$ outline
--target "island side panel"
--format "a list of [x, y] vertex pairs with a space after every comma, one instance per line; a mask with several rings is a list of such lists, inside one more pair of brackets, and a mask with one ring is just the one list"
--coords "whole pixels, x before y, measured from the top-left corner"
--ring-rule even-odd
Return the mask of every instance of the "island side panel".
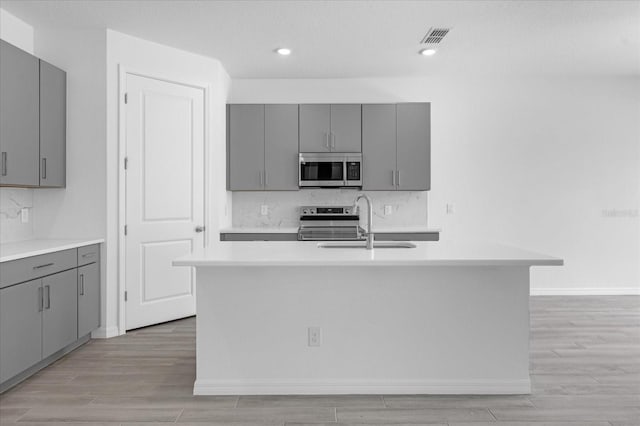
[[[441, 267], [437, 266], [303, 266], [209, 266], [197, 268], [197, 375], [194, 394], [382, 394], [405, 393], [454, 394], [496, 394], [529, 393], [529, 268], [525, 266], [496, 267], [478, 266]], [[322, 331], [321, 347], [308, 347], [308, 327], [320, 327]]]

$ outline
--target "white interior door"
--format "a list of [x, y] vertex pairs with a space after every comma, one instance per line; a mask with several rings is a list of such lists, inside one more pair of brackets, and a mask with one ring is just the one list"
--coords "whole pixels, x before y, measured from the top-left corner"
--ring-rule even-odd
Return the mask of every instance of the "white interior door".
[[126, 218], [125, 255], [126, 303], [126, 328], [130, 329], [195, 315], [195, 274], [192, 268], [172, 267], [171, 261], [204, 244], [203, 233], [197, 228], [204, 225], [204, 91], [200, 89], [150, 78], [127, 74], [126, 133]]

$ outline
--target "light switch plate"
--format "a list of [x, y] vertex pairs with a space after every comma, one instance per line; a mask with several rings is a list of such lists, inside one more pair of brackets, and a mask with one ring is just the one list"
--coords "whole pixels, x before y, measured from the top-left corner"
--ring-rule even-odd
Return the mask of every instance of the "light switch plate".
[[269, 211], [268, 210], [268, 205], [261, 205], [261, 215], [264, 216], [268, 215]]
[[29, 221], [29, 209], [25, 207], [20, 210], [21, 223], [28, 223]]
[[384, 208], [384, 215], [387, 216], [392, 215], [393, 211], [393, 209], [392, 205], [385, 205]]
[[447, 203], [446, 206], [446, 213], [449, 214], [454, 214], [455, 211], [454, 204], [450, 203]]

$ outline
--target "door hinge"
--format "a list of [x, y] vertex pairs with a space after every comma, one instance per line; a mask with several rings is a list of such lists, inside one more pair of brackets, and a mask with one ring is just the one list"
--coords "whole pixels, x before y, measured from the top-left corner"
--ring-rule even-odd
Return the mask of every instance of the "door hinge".
[[124, 160], [124, 169], [127, 170], [128, 168], [128, 157], [125, 157]]
[[128, 227], [126, 224], [124, 227], [124, 235], [126, 236], [128, 233]]
[[126, 302], [128, 299], [128, 293], [126, 290], [124, 293], [124, 301]]
[[125, 93], [124, 96], [124, 103], [127, 104], [128, 102], [128, 93]]

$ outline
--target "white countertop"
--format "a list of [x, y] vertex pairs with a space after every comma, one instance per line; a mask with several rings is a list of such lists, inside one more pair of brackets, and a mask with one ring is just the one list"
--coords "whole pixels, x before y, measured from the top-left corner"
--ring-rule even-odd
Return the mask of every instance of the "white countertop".
[[[220, 229], [220, 233], [257, 233], [255, 234], [264, 233], [298, 233], [298, 227], [266, 228], [268, 227], [234, 227], [228, 228]], [[374, 234], [377, 233], [434, 233], [441, 232], [441, 229], [437, 228], [429, 228], [425, 226], [400, 226], [396, 227], [373, 227]]]
[[415, 242], [417, 247], [409, 249], [392, 248], [378, 248], [371, 251], [359, 248], [318, 248], [318, 242], [259, 242], [216, 242], [210, 247], [198, 250], [173, 262], [173, 266], [279, 266], [288, 265], [293, 266], [312, 265], [317, 266], [326, 265], [339, 266], [380, 265], [469, 266], [563, 265], [562, 259], [514, 247], [488, 243], [475, 243]]
[[0, 262], [10, 261], [33, 256], [85, 246], [94, 244], [103, 243], [105, 239], [76, 239], [72, 240], [64, 239], [36, 239], [24, 241], [0, 244]]

